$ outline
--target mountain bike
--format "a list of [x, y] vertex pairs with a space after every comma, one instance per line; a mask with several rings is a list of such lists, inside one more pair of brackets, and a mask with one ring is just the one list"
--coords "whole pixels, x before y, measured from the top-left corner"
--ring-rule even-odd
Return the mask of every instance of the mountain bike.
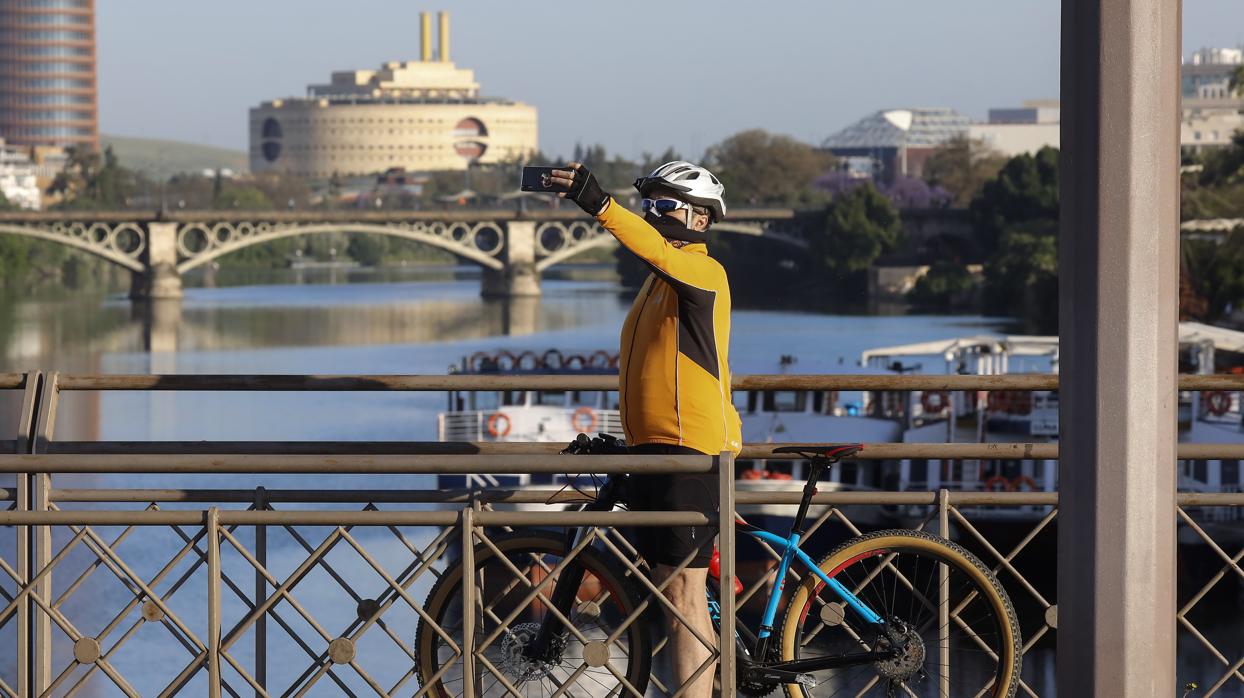
[[[807, 514], [819, 479], [828, 467], [861, 451], [859, 444], [775, 449], [809, 460], [808, 476], [790, 531], [783, 537], [736, 519], [736, 530], [768, 543], [781, 557], [756, 632], [736, 623], [737, 688], [743, 695], [763, 696], [781, 686], [791, 698], [873, 695], [1014, 696], [1019, 683], [1022, 645], [1015, 609], [997, 579], [977, 557], [957, 544], [919, 530], [885, 530], [848, 539], [817, 562], [801, 549]], [[547, 530], [497, 534], [475, 548], [475, 692], [484, 696], [643, 696], [649, 687], [656, 636], [662, 629], [656, 601], [640, 593], [639, 567], [613, 536], [572, 528], [561, 535]], [[433, 697], [463, 694], [463, 569], [460, 561], [451, 565], [431, 589], [416, 634], [417, 676]], [[608, 511], [625, 502], [626, 475], [610, 476], [582, 511]], [[567, 452], [615, 453], [624, 448], [619, 441], [581, 437]], [[706, 591], [714, 627], [721, 630], [717, 596], [711, 580]], [[788, 572], [800, 570], [798, 587], [786, 594]]]

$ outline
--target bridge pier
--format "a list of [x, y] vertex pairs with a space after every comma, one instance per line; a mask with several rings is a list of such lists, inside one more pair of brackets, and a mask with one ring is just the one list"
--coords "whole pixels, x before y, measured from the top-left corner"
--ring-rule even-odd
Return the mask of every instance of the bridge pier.
[[499, 270], [484, 268], [480, 294], [485, 297], [537, 297], [541, 295], [540, 274], [536, 267], [536, 224], [532, 221], [510, 221], [505, 224], [504, 235], [504, 245], [500, 255], [505, 266]]
[[147, 224], [147, 237], [146, 246], [142, 254], [142, 259], [145, 265], [145, 271], [134, 274], [130, 294], [130, 299], [180, 299], [183, 294], [182, 281], [177, 268], [177, 224], [172, 222], [152, 222]]

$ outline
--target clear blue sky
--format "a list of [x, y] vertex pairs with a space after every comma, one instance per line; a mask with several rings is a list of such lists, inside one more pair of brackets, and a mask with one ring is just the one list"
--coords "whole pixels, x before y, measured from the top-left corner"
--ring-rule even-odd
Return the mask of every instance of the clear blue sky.
[[[485, 94], [517, 99], [539, 107], [541, 148], [548, 154], [568, 154], [576, 142], [596, 143], [631, 156], [672, 145], [693, 158], [709, 145], [737, 131], [757, 126], [814, 143], [873, 110], [898, 106], [949, 106], [981, 118], [989, 107], [1058, 95], [1059, 0], [806, 0], [783, 2], [716, 0], [522, 2], [486, 0], [429, 5], [393, 0], [101, 0], [97, 5], [101, 129], [109, 134], [166, 138], [243, 149], [247, 144], [247, 108], [267, 99], [303, 95], [307, 83], [326, 81], [331, 70], [372, 68], [387, 60], [419, 59], [419, 10], [451, 11], [451, 57], [459, 66], [473, 68]], [[1244, 42], [1244, 3], [1240, 0], [1184, 0], [1184, 53], [1202, 46], [1235, 46]]]

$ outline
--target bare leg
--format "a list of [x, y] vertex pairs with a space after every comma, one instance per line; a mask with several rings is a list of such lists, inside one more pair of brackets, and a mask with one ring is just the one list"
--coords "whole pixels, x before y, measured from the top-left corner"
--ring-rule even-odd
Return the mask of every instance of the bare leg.
[[[706, 596], [707, 568], [684, 569], [675, 573], [676, 568], [665, 565], [657, 565], [655, 571], [655, 581], [659, 584], [668, 578], [673, 578], [663, 592], [674, 607], [700, 635], [708, 639], [716, 647], [716, 636], [709, 617]], [[712, 650], [704, 645], [686, 626], [667, 611], [666, 615], [670, 623], [670, 636], [675, 680], [681, 685], [687, 681], [710, 656]], [[711, 698], [716, 662], [707, 668], [686, 690], [685, 698]]]

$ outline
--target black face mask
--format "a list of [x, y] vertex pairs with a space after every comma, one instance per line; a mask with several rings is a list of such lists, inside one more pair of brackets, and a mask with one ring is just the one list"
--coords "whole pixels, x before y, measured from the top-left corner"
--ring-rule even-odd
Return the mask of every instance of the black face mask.
[[645, 215], [644, 220], [654, 227], [665, 239], [695, 243], [706, 243], [708, 238], [707, 232], [687, 228], [685, 224], [673, 217], [649, 213]]

